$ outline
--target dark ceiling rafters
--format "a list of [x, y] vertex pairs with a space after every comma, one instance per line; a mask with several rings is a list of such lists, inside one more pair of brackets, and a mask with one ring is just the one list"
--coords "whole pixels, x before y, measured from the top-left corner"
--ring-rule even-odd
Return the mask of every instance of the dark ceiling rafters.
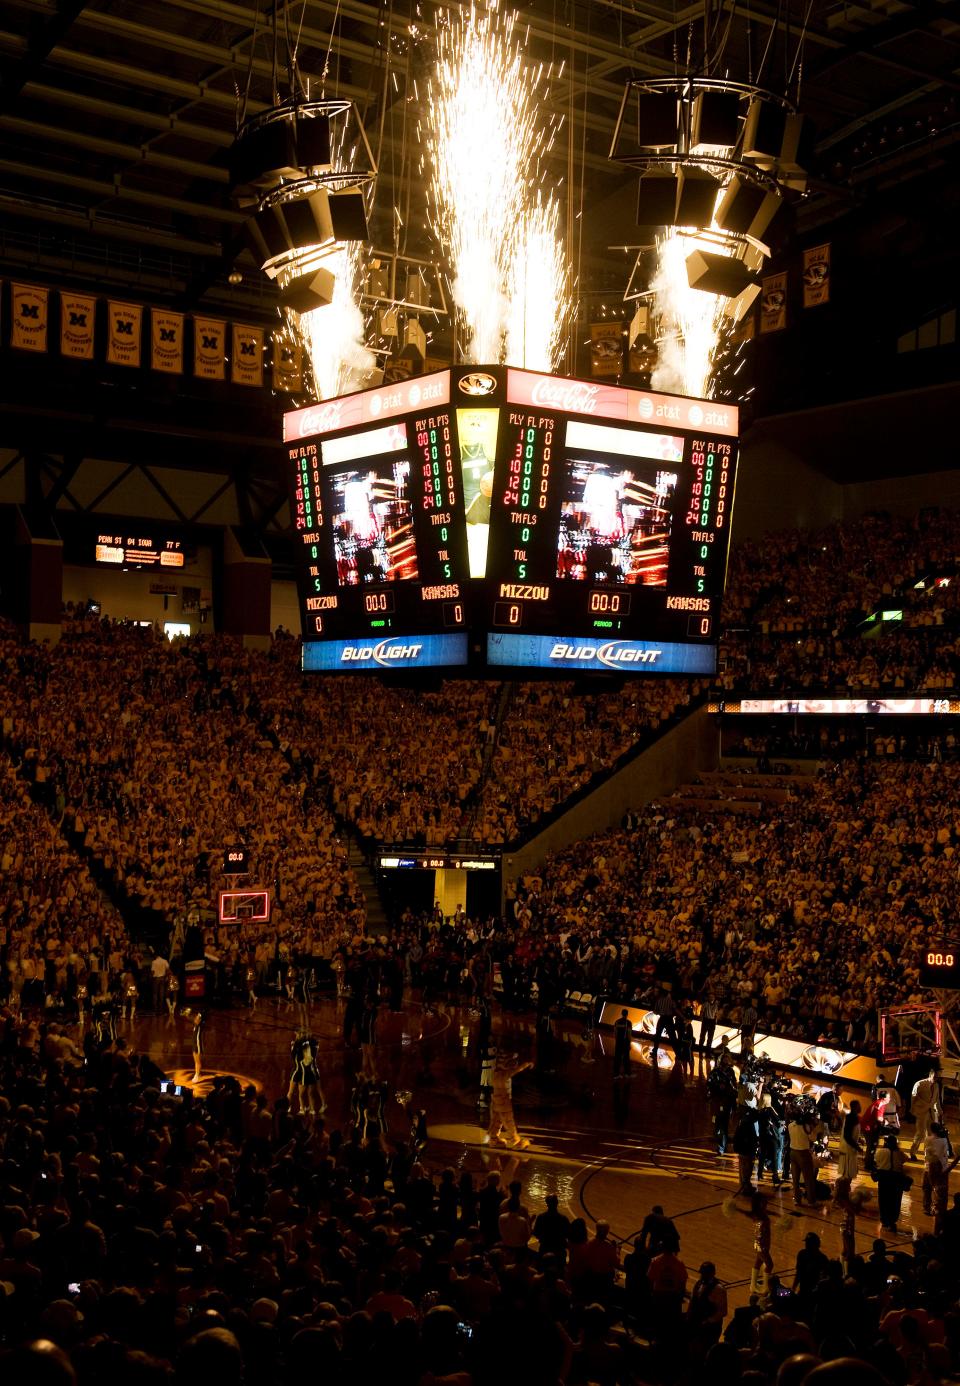
[[[102, 271], [107, 283], [114, 263], [118, 280], [128, 286], [148, 253], [177, 257], [168, 277], [181, 304], [223, 306], [231, 301], [226, 277], [240, 252], [239, 219], [226, 198], [226, 157], [250, 63], [250, 112], [261, 110], [271, 97], [273, 73], [266, 34], [273, 6], [253, 0], [165, 0], [161, 8], [136, 0], [0, 0], [0, 258], [4, 235], [32, 236], [45, 247], [76, 238], [78, 266], [99, 237], [111, 248]], [[605, 157], [624, 81], [630, 76], [667, 74], [702, 26], [703, 4], [671, 6], [647, 0], [534, 0], [514, 6], [534, 56], [566, 62], [552, 89], [551, 105], [569, 121], [584, 209], [582, 270], [588, 278], [607, 264], [602, 289], [618, 272], [606, 252], [607, 227], [590, 224], [589, 207], [606, 204], [625, 178]], [[814, 1], [804, 47], [804, 99], [818, 127], [820, 151], [832, 159], [871, 126], [893, 117], [906, 119], [960, 88], [960, 0], [924, 0], [886, 10]], [[409, 201], [400, 177], [411, 179], [414, 233], [422, 226], [417, 159], [402, 160], [401, 114], [410, 95], [403, 86], [412, 0], [383, 5], [374, 0], [276, 0], [298, 38], [302, 71], [317, 83], [333, 34], [331, 83], [385, 120], [377, 216]], [[755, 58], [785, 9], [774, 0], [723, 0], [713, 9], [719, 25], [730, 23], [728, 61], [743, 65], [751, 25]], [[851, 189], [820, 182], [801, 212], [806, 226], [830, 214]], [[773, 82], [781, 79], [807, 6], [797, 0], [789, 41], [777, 32], [769, 68]], [[270, 294], [250, 273], [234, 301], [269, 318]], [[421, 2], [416, 24], [428, 38], [434, 26], [434, 9]], [[554, 152], [556, 177], [567, 175], [564, 135]], [[386, 44], [399, 85], [381, 83]], [[898, 153], [898, 170], [925, 152]], [[376, 108], [385, 90], [387, 110]]]

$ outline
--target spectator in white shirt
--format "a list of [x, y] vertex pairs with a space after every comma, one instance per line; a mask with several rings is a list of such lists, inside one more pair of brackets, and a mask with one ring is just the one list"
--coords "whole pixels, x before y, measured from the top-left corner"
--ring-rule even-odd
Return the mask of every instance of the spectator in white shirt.
[[935, 1232], [939, 1233], [947, 1205], [949, 1171], [952, 1167], [953, 1152], [946, 1129], [939, 1122], [933, 1122], [924, 1144], [924, 1171], [922, 1185], [923, 1206], [926, 1213], [934, 1218]]

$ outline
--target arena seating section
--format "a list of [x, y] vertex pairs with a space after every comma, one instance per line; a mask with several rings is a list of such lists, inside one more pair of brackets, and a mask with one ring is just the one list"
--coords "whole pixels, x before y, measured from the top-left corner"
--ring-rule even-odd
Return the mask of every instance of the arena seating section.
[[[957, 1362], [939, 1343], [956, 1299], [956, 1240], [946, 1262], [879, 1252], [816, 1296], [790, 1304], [814, 1329], [775, 1338], [735, 1318], [722, 1345], [680, 1320], [680, 1299], [653, 1295], [643, 1248], [617, 1284], [609, 1244], [574, 1225], [568, 1264], [529, 1251], [520, 1192], [507, 1203], [447, 1170], [437, 1182], [403, 1143], [369, 1144], [294, 1121], [287, 1107], [223, 1079], [199, 1108], [161, 1096], [150, 1061], [110, 1048], [82, 1053], [69, 1036], [0, 1005], [0, 1125], [5, 1189], [0, 1214], [0, 1335], [14, 1342], [24, 1324], [49, 1347], [17, 1350], [0, 1363], [9, 1386], [198, 1386], [215, 1378], [255, 1386], [308, 1381], [519, 1386], [665, 1380], [774, 1382], [779, 1361], [806, 1349], [869, 1354], [891, 1381], [935, 1380], [926, 1367]], [[144, 971], [140, 926], [211, 912], [223, 884], [221, 849], [233, 839], [251, 848], [253, 874], [277, 893], [273, 925], [244, 939], [249, 963], [329, 949], [363, 934], [363, 896], [348, 863], [347, 836], [440, 845], [463, 837], [506, 843], [542, 821], [707, 692], [672, 679], [588, 694], [570, 684], [449, 683], [418, 694], [371, 679], [301, 679], [296, 641], [281, 634], [264, 654], [217, 636], [171, 644], [153, 632], [68, 609], [57, 647], [26, 646], [0, 630], [0, 923], [7, 966], [4, 997], [40, 1000], [69, 976]], [[532, 989], [648, 996], [664, 973], [693, 988], [711, 975], [725, 1017], [750, 1004], [794, 1034], [869, 1045], [874, 1007], [917, 993], [914, 941], [960, 913], [960, 771], [951, 734], [923, 732], [865, 759], [841, 727], [800, 747], [811, 759], [759, 775], [753, 761], [798, 751], [774, 727], [748, 733], [744, 759], [628, 816], [624, 826], [563, 850], [521, 881], [507, 920], [492, 933], [510, 1000], [530, 1003]], [[911, 523], [877, 516], [812, 534], [784, 534], [734, 550], [720, 683], [729, 690], [952, 689], [956, 671], [959, 516], [931, 513]], [[463, 988], [477, 934], [454, 928], [428, 944], [422, 965], [425, 986]], [[893, 1319], [902, 1304], [922, 1304], [930, 1342], [920, 1377], [901, 1370]], [[405, 918], [390, 945], [401, 957], [420, 922]], [[902, 623], [863, 623], [886, 606], [903, 610]]]

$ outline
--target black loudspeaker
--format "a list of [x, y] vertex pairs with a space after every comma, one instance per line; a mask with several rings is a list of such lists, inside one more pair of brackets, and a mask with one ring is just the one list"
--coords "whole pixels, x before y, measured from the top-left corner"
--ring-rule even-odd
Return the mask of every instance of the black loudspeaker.
[[787, 112], [779, 106], [758, 98], [752, 101], [748, 109], [744, 127], [742, 151], [744, 157], [765, 168], [772, 167], [781, 156], [786, 128]]
[[330, 122], [326, 116], [317, 115], [309, 117], [297, 119], [295, 140], [296, 148], [297, 166], [298, 170], [325, 169], [330, 168], [331, 156]]
[[339, 242], [356, 240], [369, 241], [366, 213], [362, 191], [352, 189], [330, 194], [329, 199], [329, 212], [334, 240]]
[[780, 153], [777, 163], [780, 168], [789, 173], [805, 173], [809, 167], [813, 155], [815, 134], [812, 123], [803, 115], [791, 114], [786, 117], [784, 135]]
[[740, 99], [737, 93], [704, 91], [694, 100], [691, 145], [716, 148], [735, 146], [739, 138], [740, 116]]
[[290, 248], [285, 220], [277, 215], [278, 208], [270, 207], [257, 213], [246, 222], [243, 229], [252, 253], [259, 266], [279, 256], [288, 252]]
[[717, 180], [709, 172], [696, 168], [681, 168], [678, 175], [679, 186], [675, 222], [677, 226], [701, 228], [710, 225], [719, 187]]
[[691, 288], [734, 298], [743, 292], [751, 281], [750, 271], [741, 261], [730, 256], [697, 250], [689, 255], [686, 261], [688, 281]]
[[638, 92], [637, 97], [638, 121], [638, 147], [642, 149], [658, 149], [675, 146], [678, 138], [678, 124], [677, 97], [672, 93], [655, 93]]
[[321, 268], [295, 280], [282, 291], [280, 298], [283, 305], [299, 313], [305, 313], [332, 303], [335, 286], [335, 276], [331, 271]]
[[290, 243], [294, 249], [304, 249], [330, 241], [333, 236], [328, 194], [322, 188], [305, 198], [279, 204], [277, 210], [285, 219]]
[[330, 127], [328, 118], [321, 116], [307, 119], [278, 119], [241, 131], [230, 152], [229, 165], [231, 185], [238, 199], [243, 200], [253, 190], [273, 187], [283, 178], [303, 177], [311, 168], [325, 168], [330, 166]]
[[638, 225], [656, 227], [674, 225], [679, 184], [674, 173], [665, 174], [649, 173], [640, 179], [638, 194], [637, 221]]
[[715, 218], [718, 227], [723, 230], [752, 237], [760, 241], [782, 204], [779, 194], [734, 176], [724, 190], [718, 203]]

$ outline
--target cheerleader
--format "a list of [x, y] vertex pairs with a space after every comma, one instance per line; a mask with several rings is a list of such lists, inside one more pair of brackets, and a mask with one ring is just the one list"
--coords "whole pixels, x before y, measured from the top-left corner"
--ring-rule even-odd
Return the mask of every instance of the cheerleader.
[[203, 1030], [205, 1017], [203, 1012], [199, 1009], [193, 1013], [193, 1040], [192, 1045], [194, 1057], [194, 1072], [192, 1081], [195, 1085], [201, 1081], [203, 1055], [204, 1051]]
[[771, 1253], [771, 1243], [772, 1231], [766, 1196], [757, 1192], [752, 1198], [750, 1210], [738, 1208], [733, 1197], [729, 1198], [723, 1205], [725, 1214], [732, 1216], [739, 1214], [750, 1217], [754, 1224], [753, 1248], [755, 1255], [751, 1272], [750, 1289], [751, 1294], [765, 1294], [767, 1287], [767, 1280], [773, 1270], [773, 1261]]
[[106, 1047], [116, 1040], [115, 1014], [113, 998], [109, 992], [105, 992], [97, 1000], [93, 1007], [93, 1017], [97, 1042], [102, 1047]]
[[362, 1060], [361, 1071], [363, 1077], [374, 1083], [377, 1081], [376, 1058], [376, 1034], [378, 1014], [378, 1007], [374, 998], [368, 998], [361, 1013], [359, 1021], [360, 1044]]
[[167, 975], [166, 988], [166, 1002], [169, 1018], [174, 1019], [177, 1013], [180, 985], [179, 980], [172, 968]]
[[334, 955], [331, 961], [331, 967], [334, 973], [336, 982], [336, 994], [338, 1002], [344, 1000], [346, 993], [346, 986], [345, 977], [346, 971], [345, 964], [342, 952], [338, 950]]
[[299, 974], [297, 968], [292, 965], [286, 969], [284, 981], [284, 988], [286, 995], [288, 1004], [292, 1005], [296, 1003], [299, 980]]
[[322, 1115], [326, 1109], [317, 1064], [318, 1040], [308, 1033], [300, 1033], [295, 1036], [291, 1046], [292, 1071], [288, 1091], [291, 1113], [296, 1114], [297, 1110], [311, 1116]]
[[78, 1017], [78, 1025], [81, 1031], [84, 1029], [87, 1018], [87, 1012], [89, 997], [89, 990], [85, 981], [79, 981], [76, 994]]
[[126, 1019], [131, 1023], [135, 1020], [138, 1000], [138, 988], [136, 980], [132, 973], [128, 971], [124, 974], [123, 983], [123, 1013]]
[[378, 1083], [362, 1080], [354, 1089], [351, 1098], [351, 1112], [355, 1129], [359, 1131], [362, 1144], [377, 1142], [383, 1145], [387, 1129], [386, 1112], [387, 1082]]

